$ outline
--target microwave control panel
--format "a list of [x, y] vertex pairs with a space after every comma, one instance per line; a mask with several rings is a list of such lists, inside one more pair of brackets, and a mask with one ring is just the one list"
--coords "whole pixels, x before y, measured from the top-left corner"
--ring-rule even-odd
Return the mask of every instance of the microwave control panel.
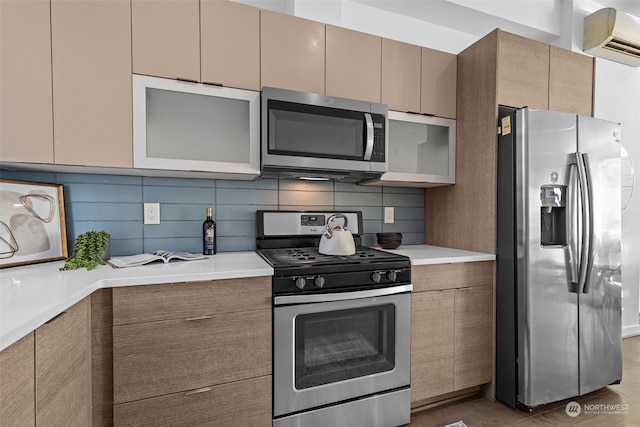
[[374, 137], [373, 150], [371, 158], [371, 161], [380, 162], [384, 162], [385, 160], [385, 117], [382, 115], [372, 114], [374, 125]]

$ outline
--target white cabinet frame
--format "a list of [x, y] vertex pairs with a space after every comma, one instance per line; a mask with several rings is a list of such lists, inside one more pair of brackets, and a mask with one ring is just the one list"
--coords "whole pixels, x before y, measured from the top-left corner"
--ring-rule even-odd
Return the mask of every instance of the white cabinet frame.
[[[213, 178], [228, 179], [251, 180], [260, 175], [260, 93], [252, 91], [154, 77], [139, 75], [133, 75], [132, 83], [133, 115], [133, 160], [134, 168], [145, 169], [209, 172]], [[189, 159], [150, 157], [147, 153], [147, 100], [146, 96], [148, 88], [183, 93], [247, 101], [249, 106], [248, 134], [249, 158], [241, 162], [233, 162]], [[188, 142], [179, 141], [183, 144]]]
[[[425, 115], [392, 111], [388, 111], [388, 118], [389, 124], [388, 128], [387, 151], [387, 156], [389, 167], [388, 172], [384, 173], [379, 179], [362, 182], [363, 185], [393, 186], [400, 187], [422, 187], [426, 188], [438, 186], [455, 184], [456, 144], [456, 120]], [[448, 136], [446, 141], [437, 140], [447, 144], [447, 152], [446, 157], [441, 153], [433, 153], [437, 161], [447, 162], [447, 174], [431, 173], [422, 173], [417, 170], [415, 172], [401, 172], [393, 170], [393, 153], [394, 141], [389, 129], [391, 121], [407, 122], [412, 123], [421, 124], [428, 128], [431, 126], [444, 128], [448, 129]]]

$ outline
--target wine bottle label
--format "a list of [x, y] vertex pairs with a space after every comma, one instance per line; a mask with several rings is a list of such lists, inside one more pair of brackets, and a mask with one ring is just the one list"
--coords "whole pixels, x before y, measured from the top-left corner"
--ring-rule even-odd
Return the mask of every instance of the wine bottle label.
[[208, 249], [213, 250], [215, 242], [214, 237], [214, 232], [213, 228], [208, 228], [205, 230], [205, 234], [204, 241], [206, 249]]

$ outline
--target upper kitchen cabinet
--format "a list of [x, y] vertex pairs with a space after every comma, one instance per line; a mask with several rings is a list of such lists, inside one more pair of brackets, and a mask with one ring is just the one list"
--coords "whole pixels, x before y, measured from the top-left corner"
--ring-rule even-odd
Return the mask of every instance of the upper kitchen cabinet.
[[215, 84], [258, 91], [261, 89], [260, 82], [260, 9], [230, 1], [208, 0], [200, 0], [201, 81], [205, 83]]
[[456, 168], [456, 185], [426, 190], [426, 236], [429, 244], [495, 254], [496, 182], [497, 142], [498, 105], [556, 110], [591, 115], [593, 94], [593, 59], [497, 29], [458, 54]]
[[325, 94], [325, 24], [261, 9], [261, 85], [320, 94]]
[[133, 72], [139, 74], [195, 81], [200, 81], [200, 0], [131, 0], [131, 21]]
[[593, 92], [594, 58], [554, 46], [550, 46], [549, 83], [549, 109], [553, 110], [580, 114], [592, 117], [593, 111]]
[[131, 57], [131, 38], [130, 5], [129, 0], [99, 1], [77, 1], [51, 0], [51, 25], [53, 81], [54, 140], [55, 164], [62, 164], [107, 167], [132, 167]]
[[421, 89], [421, 106], [420, 113], [453, 119], [456, 119], [456, 90], [457, 68], [457, 56], [449, 53], [426, 48], [422, 48]]
[[456, 120], [430, 116], [392, 111], [388, 114], [388, 172], [384, 173], [380, 178], [362, 183], [366, 185], [375, 185], [409, 187], [428, 187], [455, 184], [456, 142]]
[[380, 103], [381, 67], [381, 38], [376, 36], [338, 27], [326, 25], [326, 95], [372, 102]]
[[226, 179], [255, 179], [260, 173], [260, 121], [259, 116], [260, 92], [138, 75], [133, 75], [133, 147], [135, 168], [207, 172], [211, 178]]
[[9, 162], [53, 163], [53, 123], [52, 100], [51, 61], [50, 0], [35, 0], [33, 1], [0, 1], [0, 38], [2, 46], [0, 50], [0, 85], [2, 92], [0, 99], [0, 144], [1, 160]]
[[419, 113], [421, 109], [420, 105], [421, 101], [420, 85], [421, 81], [421, 47], [397, 41], [382, 38], [381, 102], [387, 105], [390, 110]]
[[498, 44], [499, 54], [497, 75], [498, 85], [498, 103], [514, 107], [522, 107], [527, 106], [534, 109], [548, 109], [549, 103], [549, 45], [541, 42], [536, 41], [506, 32], [500, 31], [498, 35]]

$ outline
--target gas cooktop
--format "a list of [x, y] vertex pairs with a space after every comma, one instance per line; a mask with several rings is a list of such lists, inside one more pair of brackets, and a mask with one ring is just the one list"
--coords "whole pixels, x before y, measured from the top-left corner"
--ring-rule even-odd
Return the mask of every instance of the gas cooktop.
[[286, 248], [270, 249], [261, 249], [257, 251], [272, 267], [277, 268], [302, 266], [306, 267], [313, 266], [331, 265], [352, 264], [362, 264], [394, 261], [406, 258], [401, 256], [372, 248], [362, 246], [358, 246], [354, 255], [344, 256], [320, 254], [317, 247]]

